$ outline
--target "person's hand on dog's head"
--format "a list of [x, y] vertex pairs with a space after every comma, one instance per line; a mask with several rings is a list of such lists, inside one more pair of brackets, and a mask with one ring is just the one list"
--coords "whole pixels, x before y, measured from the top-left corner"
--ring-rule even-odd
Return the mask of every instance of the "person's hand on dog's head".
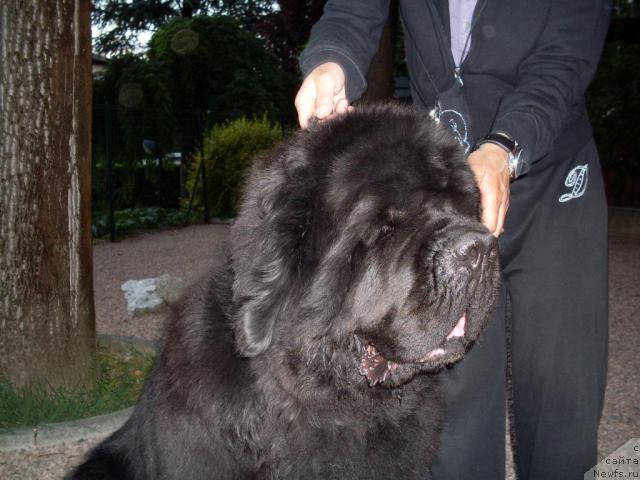
[[314, 118], [320, 121], [325, 120], [336, 114], [345, 113], [351, 108], [346, 97], [344, 71], [337, 63], [327, 62], [316, 67], [304, 80], [297, 94], [295, 101], [300, 126], [306, 129], [309, 125], [310, 119]]
[[[345, 75], [341, 66], [331, 61], [317, 66], [304, 80], [297, 94], [295, 101], [300, 126], [306, 129], [318, 122], [329, 119], [334, 115], [345, 113], [352, 109], [346, 97], [345, 82]], [[506, 153], [499, 148], [492, 145], [486, 144], [468, 156], [469, 164], [475, 176], [481, 195], [482, 221], [492, 234], [497, 237], [502, 233], [509, 202], [509, 175]]]
[[510, 192], [510, 184], [508, 162], [508, 154], [498, 146], [487, 143], [468, 155], [468, 162], [474, 174], [481, 196], [482, 222], [496, 238], [502, 233], [509, 204]]

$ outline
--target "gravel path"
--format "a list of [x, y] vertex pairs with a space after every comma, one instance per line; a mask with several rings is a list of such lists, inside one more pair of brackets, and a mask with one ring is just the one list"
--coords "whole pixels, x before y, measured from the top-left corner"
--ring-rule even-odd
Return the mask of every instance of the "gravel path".
[[98, 333], [122, 336], [131, 336], [155, 340], [160, 336], [165, 313], [152, 313], [133, 320], [128, 319], [124, 297], [120, 287], [126, 281], [132, 279], [137, 280], [159, 276], [166, 273], [183, 280], [187, 285], [197, 281], [210, 270], [215, 263], [223, 260], [216, 256], [220, 251], [219, 246], [226, 241], [228, 227], [224, 225], [196, 225], [181, 229], [147, 233], [115, 243], [104, 243], [94, 246], [94, 293], [97, 329]]
[[609, 275], [610, 335], [609, 342], [609, 361], [604, 411], [599, 433], [599, 449], [601, 456], [606, 456], [632, 438], [640, 438], [640, 322], [638, 318], [640, 311], [640, 235], [621, 235], [610, 236]]
[[[99, 333], [123, 336], [135, 336], [153, 340], [158, 339], [164, 314], [150, 314], [135, 320], [129, 320], [120, 286], [126, 280], [154, 277], [167, 273], [180, 278], [188, 284], [195, 282], [221, 259], [216, 254], [226, 238], [227, 227], [223, 225], [197, 225], [178, 230], [170, 230], [144, 234], [112, 244], [102, 243], [94, 247], [94, 281], [97, 327]], [[631, 438], [640, 436], [640, 357], [637, 353], [640, 346], [640, 324], [635, 318], [640, 309], [640, 236], [618, 234], [610, 237], [610, 305], [611, 309], [610, 354], [609, 374], [604, 415], [600, 430], [600, 455], [607, 455]], [[78, 462], [92, 443], [85, 442], [81, 444], [32, 450], [27, 452], [0, 453], [0, 480], [39, 480], [60, 479], [67, 470]]]

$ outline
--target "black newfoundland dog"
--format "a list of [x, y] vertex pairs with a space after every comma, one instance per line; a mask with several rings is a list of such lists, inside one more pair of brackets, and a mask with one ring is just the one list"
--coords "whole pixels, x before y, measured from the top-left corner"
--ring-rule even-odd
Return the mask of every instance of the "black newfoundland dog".
[[250, 172], [241, 212], [231, 231], [230, 261], [187, 301], [168, 326], [162, 351], [134, 414], [124, 426], [90, 453], [87, 461], [70, 474], [72, 479], [162, 480], [233, 479], [428, 479], [428, 467], [437, 445], [443, 406], [438, 394], [437, 371], [462, 358], [485, 326], [496, 298], [499, 281], [497, 242], [479, 222], [479, 193], [462, 151], [444, 129], [433, 125], [422, 112], [388, 105], [361, 108], [297, 133], [268, 158], [258, 161]]

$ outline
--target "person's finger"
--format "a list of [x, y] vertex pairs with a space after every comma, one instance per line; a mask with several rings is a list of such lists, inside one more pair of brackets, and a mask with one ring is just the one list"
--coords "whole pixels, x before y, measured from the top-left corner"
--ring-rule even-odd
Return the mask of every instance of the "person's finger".
[[340, 114], [345, 113], [349, 110], [349, 104], [346, 98], [341, 98], [336, 101], [336, 107], [335, 109], [336, 113]]
[[322, 73], [317, 77], [316, 84], [317, 94], [315, 104], [314, 114], [318, 119], [322, 119], [330, 115], [334, 110], [335, 83], [335, 79], [333, 75], [329, 73]]
[[309, 119], [312, 117], [315, 105], [315, 99], [316, 99], [314, 82], [308, 77], [301, 86], [299, 90], [294, 103], [298, 112], [298, 120], [301, 128], [305, 129], [308, 127]]
[[504, 223], [506, 215], [506, 202], [500, 202], [497, 213], [496, 218], [496, 227], [493, 233], [494, 237], [499, 237], [502, 232], [503, 232], [504, 228]]
[[497, 217], [496, 236], [497, 237], [504, 232], [504, 226], [509, 205], [509, 191], [507, 187], [502, 186], [502, 197], [499, 208]]
[[482, 222], [491, 233], [495, 235], [498, 222], [498, 215], [500, 203], [495, 190], [495, 186], [489, 186], [488, 184], [484, 184], [481, 188], [481, 198], [482, 218]]

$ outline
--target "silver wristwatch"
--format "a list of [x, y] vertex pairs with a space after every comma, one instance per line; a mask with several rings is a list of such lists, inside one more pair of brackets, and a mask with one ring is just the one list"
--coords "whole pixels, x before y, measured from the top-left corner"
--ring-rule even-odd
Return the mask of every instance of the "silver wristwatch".
[[504, 150], [508, 153], [508, 159], [509, 175], [511, 180], [518, 178], [522, 171], [524, 165], [521, 159], [522, 155], [522, 149], [518, 143], [506, 133], [502, 132], [497, 132], [495, 133], [490, 133], [477, 142], [476, 148], [485, 143], [491, 143], [496, 145]]

